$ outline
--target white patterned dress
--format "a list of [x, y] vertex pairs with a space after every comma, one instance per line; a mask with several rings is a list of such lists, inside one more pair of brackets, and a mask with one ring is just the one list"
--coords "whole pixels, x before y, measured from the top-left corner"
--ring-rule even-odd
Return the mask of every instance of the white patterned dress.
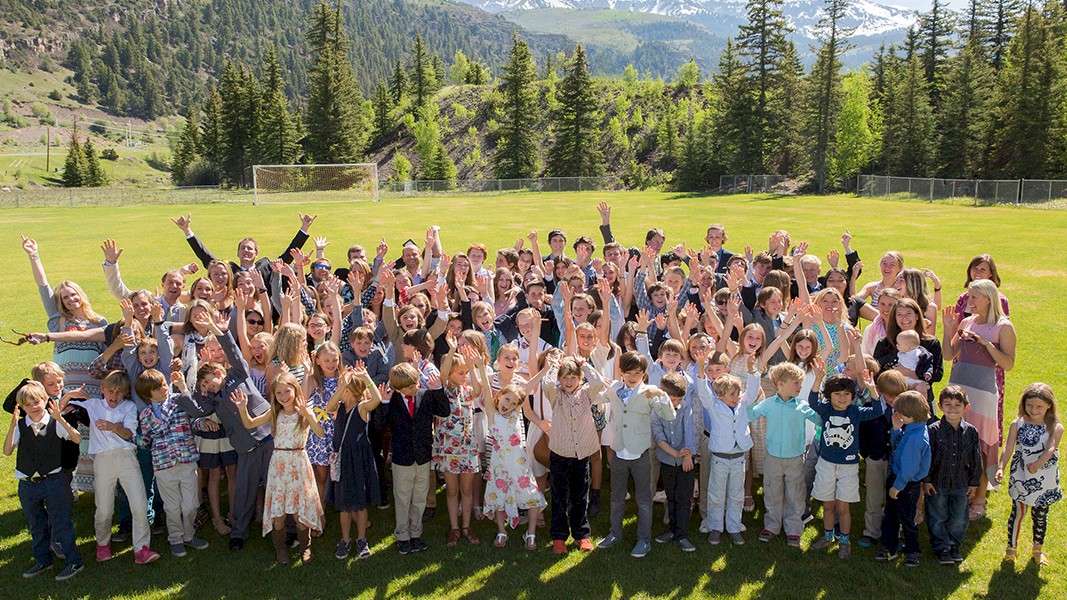
[[492, 519], [495, 510], [505, 512], [507, 521], [513, 529], [519, 525], [519, 513], [520, 509], [544, 508], [547, 504], [530, 469], [525, 447], [522, 424], [519, 411], [513, 411], [511, 415], [506, 416], [496, 413], [489, 430], [493, 441], [493, 448], [484, 497], [484, 513]]
[[1016, 421], [1018, 428], [1016, 445], [1010, 468], [1009, 495], [1013, 500], [1032, 507], [1045, 508], [1062, 499], [1059, 477], [1058, 450], [1051, 457], [1034, 475], [1027, 470], [1026, 465], [1035, 461], [1046, 451], [1049, 438], [1048, 428], [1043, 424], [1029, 424], [1021, 418]]

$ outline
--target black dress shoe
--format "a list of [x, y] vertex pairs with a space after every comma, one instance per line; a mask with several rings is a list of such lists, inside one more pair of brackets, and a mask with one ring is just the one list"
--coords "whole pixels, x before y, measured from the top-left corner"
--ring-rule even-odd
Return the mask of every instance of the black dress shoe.
[[229, 543], [229, 550], [234, 551], [238, 551], [243, 550], [244, 546], [245, 540], [240, 538], [230, 538]]
[[427, 550], [427, 546], [420, 538], [416, 537], [411, 539], [411, 546], [413, 552], [419, 552]]

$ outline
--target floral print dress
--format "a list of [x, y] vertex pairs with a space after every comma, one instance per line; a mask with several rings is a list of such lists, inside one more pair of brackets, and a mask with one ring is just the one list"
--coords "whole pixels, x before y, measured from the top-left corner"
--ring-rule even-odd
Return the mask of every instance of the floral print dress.
[[322, 386], [313, 391], [308, 401], [309, 406], [324, 430], [325, 436], [321, 438], [316, 435], [309, 428], [306, 447], [311, 464], [317, 466], [329, 466], [329, 456], [332, 450], [332, 442], [335, 425], [334, 416], [325, 410], [328, 402], [336, 391], [338, 379], [334, 377], [324, 377]]
[[511, 415], [506, 416], [496, 413], [490, 427], [490, 433], [493, 440], [493, 449], [484, 498], [484, 513], [491, 518], [495, 510], [505, 512], [507, 521], [513, 529], [519, 525], [519, 511], [523, 509], [544, 508], [547, 504], [530, 470], [525, 448], [522, 424], [519, 411], [514, 411]]
[[263, 522], [263, 535], [267, 536], [273, 528], [273, 519], [291, 514], [299, 524], [322, 532], [324, 515], [313, 471], [305, 447], [308, 430], [300, 426], [299, 415], [282, 413], [277, 416], [274, 429], [274, 450], [269, 464], [265, 496]]
[[431, 468], [439, 472], [456, 474], [467, 473], [476, 473], [480, 471], [477, 443], [473, 427], [473, 412], [474, 406], [471, 387], [467, 386], [456, 388], [450, 387], [446, 388], [451, 410], [449, 417], [435, 418], [435, 432]]

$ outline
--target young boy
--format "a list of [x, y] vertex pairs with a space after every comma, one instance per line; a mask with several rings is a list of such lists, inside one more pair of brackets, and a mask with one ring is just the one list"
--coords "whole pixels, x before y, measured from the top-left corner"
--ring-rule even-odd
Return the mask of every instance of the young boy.
[[[812, 497], [823, 502], [823, 516], [824, 534], [809, 549], [816, 552], [825, 550], [838, 542], [838, 558], [846, 559], [851, 556], [850, 530], [851, 526], [850, 503], [859, 502], [859, 461], [858, 428], [861, 422], [875, 419], [883, 414], [883, 407], [880, 402], [869, 406], [854, 406], [855, 386], [852, 380], [839, 375], [829, 377], [822, 389], [824, 398], [812, 405], [812, 409], [820, 416], [822, 429], [822, 445], [817, 465]], [[875, 383], [869, 371], [862, 372], [863, 384], [873, 396], [877, 394]], [[835, 523], [841, 532], [835, 537]]]
[[748, 409], [750, 420], [765, 416], [767, 425], [766, 439], [767, 455], [764, 466], [764, 501], [766, 509], [764, 528], [758, 536], [759, 542], [770, 542], [784, 527], [788, 546], [799, 547], [803, 524], [801, 516], [804, 508], [805, 490], [803, 471], [803, 458], [806, 442], [805, 419], [818, 424], [819, 418], [808, 404], [817, 401], [823, 374], [823, 370], [816, 370], [816, 378], [807, 403], [798, 399], [805, 374], [800, 367], [791, 363], [781, 363], [771, 368], [770, 377], [777, 390], [774, 396]]
[[695, 479], [694, 458], [698, 452], [696, 447], [693, 412], [694, 398], [707, 389], [702, 380], [698, 385], [688, 385], [684, 373], [668, 373], [659, 381], [659, 386], [668, 396], [677, 416], [672, 420], [664, 419], [657, 412], [652, 414], [651, 421], [653, 440], [656, 444], [656, 456], [660, 465], [660, 473], [663, 479], [667, 505], [668, 531], [655, 538], [660, 544], [674, 540], [684, 552], [692, 552], [696, 547], [688, 540], [688, 525], [691, 513], [691, 498]]
[[71, 392], [68, 396], [70, 404], [83, 407], [87, 411], [95, 433], [90, 437], [88, 450], [94, 461], [96, 511], [95, 515], [96, 557], [99, 562], [110, 560], [112, 556], [110, 545], [112, 533], [112, 521], [115, 505], [115, 489], [119, 484], [126, 493], [132, 517], [132, 527], [135, 564], [145, 564], [159, 558], [159, 554], [149, 549], [151, 532], [147, 514], [147, 498], [133, 440], [138, 429], [137, 410], [133, 401], [129, 400], [130, 386], [126, 373], [118, 370], [107, 373], [100, 386], [103, 398], [86, 398], [83, 392]]
[[903, 374], [895, 370], [889, 370], [879, 374], [877, 381], [878, 396], [864, 405], [871, 406], [877, 403], [883, 404], [883, 413], [881, 417], [861, 423], [859, 429], [859, 450], [865, 466], [866, 505], [863, 534], [857, 542], [862, 549], [874, 546], [880, 538], [881, 526], [886, 494], [886, 482], [891, 451], [890, 441], [892, 426], [893, 406], [897, 397], [907, 389]]
[[[600, 453], [600, 443], [590, 407], [608, 402], [607, 396], [601, 393], [605, 385], [603, 378], [591, 364], [568, 356], [557, 365], [551, 365], [542, 383], [542, 390], [552, 407], [553, 425], [549, 440], [552, 499], [551, 530], [554, 555], [567, 553], [566, 541], [569, 536], [577, 540], [580, 551], [591, 551], [590, 530], [587, 514], [587, 496], [590, 484], [590, 456]], [[582, 385], [583, 374], [588, 382]]]
[[[195, 536], [196, 530], [194, 522], [200, 502], [197, 469], [199, 454], [195, 442], [190, 419], [178, 402], [178, 394], [170, 394], [165, 376], [157, 369], [147, 369], [135, 380], [135, 387], [140, 397], [152, 402], [140, 414], [141, 446], [151, 450], [155, 477], [164, 505], [170, 549], [175, 557], [186, 557], [186, 546], [199, 550], [207, 549], [208, 542]], [[172, 375], [175, 388], [183, 395], [187, 392], [184, 379], [176, 370]]]
[[969, 402], [965, 391], [960, 386], [950, 385], [943, 389], [938, 397], [943, 418], [927, 427], [931, 448], [931, 468], [922, 486], [925, 497], [925, 513], [931, 544], [940, 564], [949, 565], [963, 560], [960, 549], [968, 524], [968, 503], [974, 496], [980, 481], [982, 466], [978, 432], [974, 426], [962, 420]]
[[[700, 533], [707, 534], [712, 530], [707, 518], [708, 492], [711, 458], [709, 447], [710, 437], [710, 412], [701, 404], [699, 411], [694, 407], [694, 421], [700, 440], [698, 445], [700, 453], [697, 492], [697, 507], [701, 516]], [[711, 346], [710, 339], [706, 334], [700, 333], [690, 338], [690, 345], [693, 361], [687, 369], [690, 379], [712, 391], [713, 382], [723, 375], [728, 374], [729, 358], [724, 353], [714, 352], [705, 360], [699, 357], [707, 355], [707, 350]], [[700, 378], [700, 372], [704, 372], [704, 377]]]
[[903, 527], [904, 541], [905, 567], [919, 567], [920, 551], [915, 515], [921, 489], [922, 480], [928, 475], [931, 462], [931, 450], [926, 421], [929, 417], [929, 408], [926, 398], [918, 392], [906, 391], [897, 397], [894, 407], [891, 468], [888, 480], [890, 486], [885, 506], [881, 530], [882, 546], [874, 559], [884, 562], [893, 561], [898, 555], [899, 530]]
[[638, 540], [631, 552], [631, 557], [642, 558], [651, 550], [652, 498], [650, 491], [650, 476], [651, 466], [649, 452], [651, 445], [650, 429], [652, 413], [667, 421], [673, 421], [676, 417], [675, 409], [666, 394], [658, 388], [643, 383], [648, 364], [644, 356], [635, 351], [627, 351], [618, 359], [623, 378], [611, 385], [604, 393], [611, 407], [609, 425], [613, 430], [611, 446], [615, 458], [610, 462], [611, 475], [611, 532], [597, 544], [599, 548], [608, 548], [621, 541], [628, 482], [631, 476], [634, 482], [635, 498], [638, 510]]
[[391, 369], [389, 377], [393, 392], [388, 402], [388, 421], [392, 428], [392, 474], [396, 523], [395, 533], [400, 554], [404, 555], [425, 550], [427, 546], [421, 539], [424, 512], [430, 483], [430, 462], [432, 455], [434, 417], [447, 417], [450, 412], [449, 400], [442, 389], [439, 375], [431, 375], [426, 382], [429, 389], [421, 389], [419, 385], [420, 373], [411, 363], [400, 363]]
[[[77, 430], [62, 417], [58, 403], [50, 401], [44, 385], [36, 381], [29, 381], [18, 390], [12, 420], [4, 445], [4, 455], [9, 456], [18, 448], [15, 467], [19, 499], [28, 520], [35, 563], [23, 573], [23, 578], [32, 578], [53, 567], [53, 556], [51, 548], [53, 539], [58, 542], [67, 565], [55, 578], [60, 581], [75, 577], [84, 567], [76, 543], [72, 518], [72, 497], [69, 480], [62, 476], [62, 440], [80, 443], [81, 437]], [[19, 418], [24, 411], [26, 418]]]
[[746, 466], [746, 454], [753, 446], [749, 425], [749, 408], [758, 396], [760, 389], [759, 380], [760, 374], [753, 367], [754, 356], [750, 356], [750, 362], [745, 397], [741, 396], [742, 382], [739, 378], [726, 374], [714, 380], [711, 394], [702, 395], [706, 429], [708, 434], [708, 459], [704, 468], [709, 469], [709, 480], [707, 486], [707, 519], [709, 530], [708, 542], [713, 545], [719, 544], [724, 530], [735, 545], [744, 545], [741, 521], [744, 497], [744, 482]]
[[933, 370], [933, 359], [931, 353], [920, 345], [920, 336], [915, 330], [903, 330], [897, 336], [896, 341], [898, 365], [914, 375], [905, 375], [905, 380], [908, 386], [930, 381]]

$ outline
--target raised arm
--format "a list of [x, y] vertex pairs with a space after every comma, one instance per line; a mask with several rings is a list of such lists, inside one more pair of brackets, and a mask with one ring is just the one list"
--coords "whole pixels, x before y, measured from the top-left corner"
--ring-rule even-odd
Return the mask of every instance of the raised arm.
[[[250, 416], [247, 410], [247, 404], [248, 398], [244, 391], [238, 388], [231, 395], [230, 401], [235, 405], [237, 411], [241, 418], [242, 422], [246, 429], [253, 429], [272, 422], [274, 417], [274, 413], [273, 408], [254, 418]], [[319, 431], [321, 432], [321, 425], [319, 425]], [[318, 437], [324, 437], [321, 433]]]
[[185, 215], [170, 219], [183, 233], [187, 242], [196, 256], [201, 262], [205, 268], [213, 261], [217, 258], [191, 230], [191, 214]]

